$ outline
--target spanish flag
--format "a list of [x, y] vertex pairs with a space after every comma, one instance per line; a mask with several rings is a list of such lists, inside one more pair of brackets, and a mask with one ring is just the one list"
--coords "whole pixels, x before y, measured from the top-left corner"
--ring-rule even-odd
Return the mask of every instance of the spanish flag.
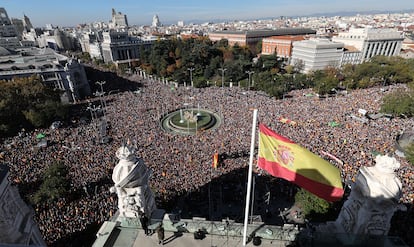
[[213, 168], [217, 168], [219, 160], [219, 154], [217, 153], [216, 152], [213, 156], [213, 161], [212, 166]]
[[334, 166], [327, 161], [323, 159], [285, 137], [281, 136], [274, 132], [264, 125], [260, 123], [259, 128], [259, 143], [258, 166], [274, 176], [282, 178], [294, 183], [319, 197], [328, 201], [337, 201], [342, 198], [344, 191], [342, 185], [339, 169]]

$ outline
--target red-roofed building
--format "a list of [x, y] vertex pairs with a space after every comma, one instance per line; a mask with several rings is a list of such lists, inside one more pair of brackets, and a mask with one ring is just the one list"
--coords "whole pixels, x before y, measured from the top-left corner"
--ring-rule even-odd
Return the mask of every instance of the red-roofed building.
[[317, 34], [315, 30], [307, 28], [281, 28], [273, 30], [259, 30], [237, 31], [218, 31], [209, 33], [209, 39], [214, 42], [217, 42], [223, 39], [227, 39], [230, 46], [237, 44], [240, 46], [247, 46], [254, 49], [258, 42], [264, 39], [274, 36], [288, 36], [290, 35], [295, 36], [308, 35], [312, 35]]
[[279, 57], [289, 58], [291, 55], [292, 49], [292, 45], [294, 41], [300, 41], [304, 40], [306, 36], [302, 35], [297, 36], [299, 35], [293, 36], [295, 35], [291, 35], [287, 36], [273, 36], [268, 38], [264, 38], [262, 41], [262, 50], [261, 54], [266, 55], [270, 55], [275, 54]]

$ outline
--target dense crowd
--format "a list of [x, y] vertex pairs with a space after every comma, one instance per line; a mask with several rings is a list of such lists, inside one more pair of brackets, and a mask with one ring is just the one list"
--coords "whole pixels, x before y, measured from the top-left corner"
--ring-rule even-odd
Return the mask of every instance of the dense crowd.
[[[282, 135], [318, 154], [326, 152], [340, 159], [341, 163], [331, 161], [340, 168], [344, 182], [354, 180], [360, 166], [372, 166], [375, 154], [380, 153], [393, 155], [395, 150], [394, 144], [397, 136], [401, 131], [411, 130], [414, 125], [414, 119], [398, 118], [391, 119], [381, 118], [365, 122], [351, 116], [358, 115], [358, 110], [363, 109], [371, 113], [378, 112], [383, 95], [403, 85], [391, 86], [386, 91], [375, 88], [353, 91], [347, 94], [321, 99], [315, 96], [309, 97], [310, 89], [293, 91], [290, 98], [276, 100], [265, 95], [261, 92], [249, 91], [236, 87], [229, 88], [212, 87], [201, 89], [180, 87], [172, 88], [159, 82], [144, 80], [135, 75], [130, 79], [143, 82], [144, 86], [140, 92], [127, 91], [105, 96], [107, 106], [105, 115], [109, 125], [108, 135], [113, 139], [110, 143], [102, 144], [96, 143], [97, 130], [93, 121], [84, 123], [76, 117], [64, 127], [56, 129], [43, 129], [28, 133], [22, 132], [17, 136], [5, 140], [0, 147], [3, 152], [2, 161], [10, 166], [12, 182], [21, 186], [38, 182], [44, 170], [55, 161], [61, 161], [68, 167], [72, 190], [83, 195], [81, 197], [61, 199], [53, 203], [44, 203], [35, 206], [35, 217], [47, 242], [51, 243], [72, 233], [81, 231], [91, 224], [99, 224], [106, 220], [116, 212], [117, 196], [109, 194], [110, 178], [113, 168], [117, 162], [114, 151], [128, 138], [136, 147], [136, 154], [144, 159], [145, 163], [152, 171], [150, 184], [159, 200], [168, 200], [181, 193], [192, 191], [209, 182], [213, 178], [247, 166], [249, 157], [253, 108], [259, 109], [258, 120]], [[220, 128], [207, 131], [200, 131], [195, 135], [179, 135], [163, 131], [159, 121], [163, 115], [184, 107], [188, 105], [208, 109], [217, 113], [223, 118]], [[414, 196], [414, 170], [404, 158], [398, 158], [402, 166], [397, 172], [403, 184], [403, 195], [401, 202], [412, 203]], [[49, 143], [48, 147], [40, 148], [36, 147], [38, 141], [35, 136], [40, 133], [44, 133]], [[211, 166], [214, 152], [224, 155], [218, 168], [213, 170]], [[278, 121], [281, 116], [296, 121], [296, 125], [288, 124]], [[334, 128], [327, 124], [333, 120], [340, 125]], [[34, 193], [28, 189], [27, 194]]]

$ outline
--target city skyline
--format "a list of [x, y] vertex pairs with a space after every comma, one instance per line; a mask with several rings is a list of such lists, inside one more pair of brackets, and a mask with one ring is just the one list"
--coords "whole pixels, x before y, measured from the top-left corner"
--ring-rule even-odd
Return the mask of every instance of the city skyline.
[[10, 18], [22, 18], [24, 14], [30, 18], [35, 27], [44, 27], [47, 23], [59, 26], [75, 26], [82, 23], [89, 23], [97, 21], [108, 22], [111, 18], [112, 8], [127, 15], [129, 25], [150, 25], [154, 15], [158, 15], [162, 24], [169, 25], [181, 20], [187, 23], [194, 21], [204, 22], [218, 20], [243, 20], [267, 18], [276, 18], [282, 16], [310, 16], [323, 13], [352, 12], [379, 11], [401, 11], [414, 8], [414, 3], [403, 0], [388, 1], [384, 0], [368, 0], [363, 2], [356, 0], [341, 1], [323, 0], [315, 0], [311, 2], [306, 0], [257, 0], [253, 3], [235, 0], [223, 1], [212, 0], [208, 1], [198, 1], [180, 0], [176, 1], [158, 0], [139, 2], [132, 0], [115, 1], [103, 0], [89, 0], [85, 1], [75, 0], [57, 3], [50, 0], [33, 1], [19, 0], [4, 0], [2, 5], [6, 10]]

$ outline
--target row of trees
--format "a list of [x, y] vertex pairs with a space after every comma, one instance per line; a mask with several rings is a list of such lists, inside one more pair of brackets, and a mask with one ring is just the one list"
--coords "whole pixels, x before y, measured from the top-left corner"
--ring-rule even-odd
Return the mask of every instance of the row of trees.
[[[221, 86], [222, 78], [226, 87], [231, 81], [235, 85], [239, 85], [257, 90], [264, 91], [273, 97], [282, 98], [291, 90], [305, 88], [311, 88], [319, 94], [323, 95], [331, 92], [336, 88], [348, 89], [367, 88], [375, 86], [383, 86], [398, 83], [405, 83], [412, 84], [414, 77], [414, 60], [395, 57], [376, 56], [368, 62], [356, 65], [349, 64], [339, 68], [329, 67], [324, 70], [314, 71], [307, 74], [300, 73], [304, 64], [298, 63], [291, 65], [287, 65], [287, 61], [274, 55], [262, 55], [258, 57], [251, 49], [237, 45], [229, 46], [227, 40], [222, 40], [213, 44], [206, 36], [200, 38], [158, 40], [151, 46], [142, 46], [140, 50], [140, 60], [138, 64], [134, 64], [150, 74], [154, 74], [177, 82], [181, 84], [185, 83], [189, 84], [192, 78], [194, 87], [205, 87], [211, 85]], [[396, 115], [404, 114], [411, 117], [414, 111], [411, 102], [407, 97], [412, 96], [411, 91], [400, 97], [387, 99], [382, 109], [387, 112]], [[126, 71], [127, 67], [118, 69]], [[249, 74], [252, 79], [249, 83]]]
[[212, 85], [221, 86], [222, 70], [225, 69], [224, 76], [225, 86], [232, 82], [247, 87], [249, 77], [247, 71], [252, 71], [252, 87], [258, 90], [263, 90], [275, 97], [282, 98], [284, 94], [293, 89], [306, 88], [311, 87], [320, 94], [325, 94], [340, 86], [347, 89], [366, 88], [373, 86], [412, 82], [414, 77], [414, 60], [395, 57], [378, 56], [367, 62], [357, 65], [346, 65], [340, 69], [331, 67], [324, 70], [315, 71], [305, 75], [300, 73], [303, 64], [287, 65], [285, 60], [274, 55], [263, 55], [258, 58], [249, 48], [236, 45], [230, 47], [225, 39], [213, 44], [208, 38], [159, 40], [150, 47], [146, 49], [141, 47], [140, 67], [149, 73], [164, 77], [182, 83], [191, 81], [189, 70], [192, 70], [192, 77], [195, 87], [205, 87], [209, 81]]
[[68, 110], [67, 106], [63, 105], [60, 98], [60, 92], [52, 89], [42, 83], [40, 78], [36, 76], [25, 78], [15, 78], [10, 81], [0, 80], [0, 136], [10, 136], [23, 128], [42, 127], [48, 126], [53, 120], [59, 119], [63, 119], [66, 117]]

